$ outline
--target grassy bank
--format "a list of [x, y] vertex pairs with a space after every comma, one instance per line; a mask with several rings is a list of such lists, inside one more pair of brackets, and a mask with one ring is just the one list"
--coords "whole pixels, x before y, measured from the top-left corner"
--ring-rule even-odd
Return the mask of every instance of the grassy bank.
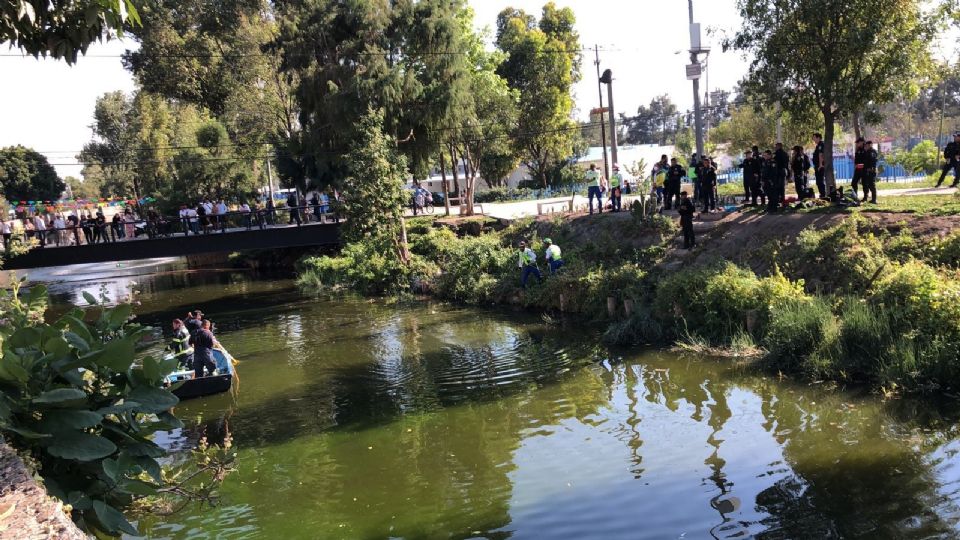
[[[676, 251], [676, 223], [664, 217], [643, 221], [634, 215], [601, 215], [518, 221], [502, 231], [487, 228], [477, 236], [463, 235], [423, 220], [411, 223], [409, 234], [412, 260], [404, 267], [359, 245], [347, 246], [339, 256], [313, 257], [301, 260], [300, 283], [306, 288], [348, 288], [365, 294], [390, 295], [425, 292], [447, 300], [476, 305], [511, 304], [544, 311], [573, 313], [606, 326], [605, 341], [618, 346], [687, 344], [693, 348], [757, 353], [762, 363], [775, 372], [797, 374], [811, 379], [870, 385], [876, 388], [916, 390], [960, 387], [960, 233], [914, 232], [906, 223], [840, 214], [824, 228], [810, 227], [791, 237], [772, 239], [738, 255], [741, 266], [720, 259], [722, 251], [703, 238], [699, 250], [691, 254]], [[515, 245], [525, 239], [541, 257], [546, 236], [563, 248], [566, 265], [562, 273], [520, 290]], [[744, 230], [717, 229], [716, 235], [754, 234], [765, 222], [736, 225]], [[613, 298], [616, 314], [608, 313], [608, 298]]]

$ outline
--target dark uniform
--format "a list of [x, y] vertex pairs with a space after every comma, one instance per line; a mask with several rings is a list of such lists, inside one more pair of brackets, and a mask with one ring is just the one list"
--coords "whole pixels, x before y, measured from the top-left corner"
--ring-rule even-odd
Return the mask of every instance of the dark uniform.
[[762, 166], [761, 177], [764, 193], [768, 195], [767, 204], [768, 210], [772, 211], [776, 211], [781, 200], [777, 197], [776, 185], [779, 181], [779, 175], [776, 163], [772, 156], [769, 157], [765, 156]]
[[854, 170], [851, 185], [852, 196], [856, 198], [858, 188], [863, 178], [865, 152], [862, 147], [858, 146], [855, 151], [854, 156]]
[[877, 195], [876, 182], [877, 174], [878, 154], [876, 150], [872, 148], [865, 148], [863, 152], [863, 162], [864, 166], [862, 175], [863, 189], [863, 196], [862, 201], [866, 202], [869, 194], [872, 203], [876, 204], [877, 200]]
[[946, 161], [942, 169], [942, 173], [937, 183], [937, 187], [941, 186], [948, 173], [953, 169], [954, 181], [950, 187], [957, 187], [960, 182], [960, 143], [955, 141], [947, 144], [944, 150], [944, 157]]
[[683, 177], [686, 175], [686, 170], [682, 165], [676, 164], [672, 164], [669, 169], [667, 175], [666, 192], [665, 209], [671, 209], [675, 204], [679, 209], [680, 201], [680, 194]]
[[744, 171], [744, 181], [750, 203], [755, 206], [759, 198], [762, 205], [766, 205], [766, 196], [763, 190], [763, 185], [761, 177], [764, 161], [761, 155], [757, 154], [749, 158], [744, 159], [742, 166]]
[[820, 166], [820, 162], [824, 147], [823, 141], [819, 141], [816, 145], [813, 155], [813, 162], [812, 164], [815, 170], [816, 185], [820, 198], [826, 198], [827, 194], [825, 180], [825, 172], [824, 168]]
[[791, 169], [793, 176], [796, 192], [799, 200], [806, 198], [807, 182], [807, 172], [810, 166], [810, 162], [805, 153], [802, 152], [795, 155], [791, 160]]
[[680, 215], [680, 222], [684, 238], [684, 249], [691, 249], [695, 244], [695, 239], [693, 227], [693, 216], [696, 211], [693, 201], [688, 197], [682, 197], [678, 206], [678, 211]]
[[768, 197], [774, 198], [778, 204], [785, 202], [785, 185], [790, 164], [790, 157], [782, 147], [775, 150], [774, 155], [774, 160], [776, 167], [776, 180], [774, 183], [775, 192], [768, 192]]
[[716, 196], [717, 176], [716, 171], [711, 165], [702, 165], [698, 173], [698, 177], [700, 184], [700, 194], [704, 212], [705, 211], [716, 209]]
[[190, 342], [193, 346], [194, 350], [194, 366], [195, 377], [199, 378], [204, 376], [204, 368], [206, 368], [209, 374], [213, 375], [216, 370], [216, 365], [213, 359], [213, 348], [215, 344], [215, 340], [213, 335], [210, 331], [201, 328], [191, 337]]

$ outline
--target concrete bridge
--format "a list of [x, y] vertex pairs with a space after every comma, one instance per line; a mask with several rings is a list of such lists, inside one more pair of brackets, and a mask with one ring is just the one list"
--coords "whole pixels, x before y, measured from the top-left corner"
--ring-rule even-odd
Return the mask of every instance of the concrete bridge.
[[329, 246], [339, 244], [340, 223], [313, 223], [300, 226], [272, 226], [262, 229], [233, 228], [204, 234], [184, 236], [181, 232], [167, 237], [127, 239], [122, 241], [58, 247], [49, 244], [43, 248], [35, 248], [25, 254], [5, 260], [2, 265], [4, 270], [28, 269], [76, 264], [135, 260], [164, 257], [175, 257], [211, 253], [275, 249], [295, 247]]

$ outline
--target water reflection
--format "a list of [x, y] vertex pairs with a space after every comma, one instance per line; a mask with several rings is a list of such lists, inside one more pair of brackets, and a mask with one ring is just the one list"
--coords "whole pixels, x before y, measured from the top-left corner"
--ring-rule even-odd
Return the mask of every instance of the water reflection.
[[240, 471], [223, 486], [224, 505], [215, 509], [192, 509], [166, 520], [152, 519], [142, 523], [154, 538], [470, 538], [744, 538], [935, 538], [957, 536], [960, 441], [956, 434], [957, 404], [902, 400], [883, 402], [876, 398], [766, 378], [725, 362], [654, 353], [621, 356], [599, 348], [594, 334], [572, 321], [553, 328], [536, 319], [438, 305], [399, 306], [356, 300], [327, 301], [301, 297], [287, 282], [251, 280], [243, 274], [163, 276], [144, 284], [144, 321], [163, 321], [190, 307], [203, 307], [220, 325], [220, 338], [240, 360], [240, 392], [181, 404], [177, 411], [191, 427], [166, 435], [165, 444], [185, 449], [202, 434], [214, 440], [228, 424], [240, 454]]

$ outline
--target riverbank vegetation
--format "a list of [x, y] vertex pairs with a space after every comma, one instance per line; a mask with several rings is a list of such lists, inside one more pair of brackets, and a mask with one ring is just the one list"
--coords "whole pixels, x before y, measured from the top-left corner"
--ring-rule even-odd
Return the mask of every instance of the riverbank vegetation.
[[[409, 226], [410, 265], [393, 265], [362, 243], [348, 245], [339, 256], [306, 257], [300, 264], [300, 284], [307, 289], [339, 287], [377, 295], [428, 293], [442, 299], [474, 305], [508, 304], [545, 312], [576, 314], [605, 326], [605, 341], [615, 346], [688, 344], [702, 350], [750, 353], [771, 370], [817, 380], [912, 391], [957, 386], [960, 369], [960, 233], [942, 222], [926, 223], [924, 217], [912, 216], [917, 232], [890, 214], [840, 214], [820, 226], [809, 226], [793, 237], [771, 238], [740, 251], [734, 264], [719, 246], [714, 254], [711, 243], [721, 237], [753, 234], [759, 225], [730, 224], [701, 239], [701, 247], [691, 253], [673, 250], [676, 229], [673, 221], [662, 217], [646, 220], [623, 214], [518, 221], [500, 228], [495, 221], [473, 228], [475, 235], [463, 234], [466, 227], [434, 226], [429, 219], [414, 220]], [[523, 238], [541, 255], [546, 236], [562, 247], [566, 264], [561, 273], [520, 289], [516, 244]], [[790, 219], [786, 216], [768, 216], [762, 220]]]

